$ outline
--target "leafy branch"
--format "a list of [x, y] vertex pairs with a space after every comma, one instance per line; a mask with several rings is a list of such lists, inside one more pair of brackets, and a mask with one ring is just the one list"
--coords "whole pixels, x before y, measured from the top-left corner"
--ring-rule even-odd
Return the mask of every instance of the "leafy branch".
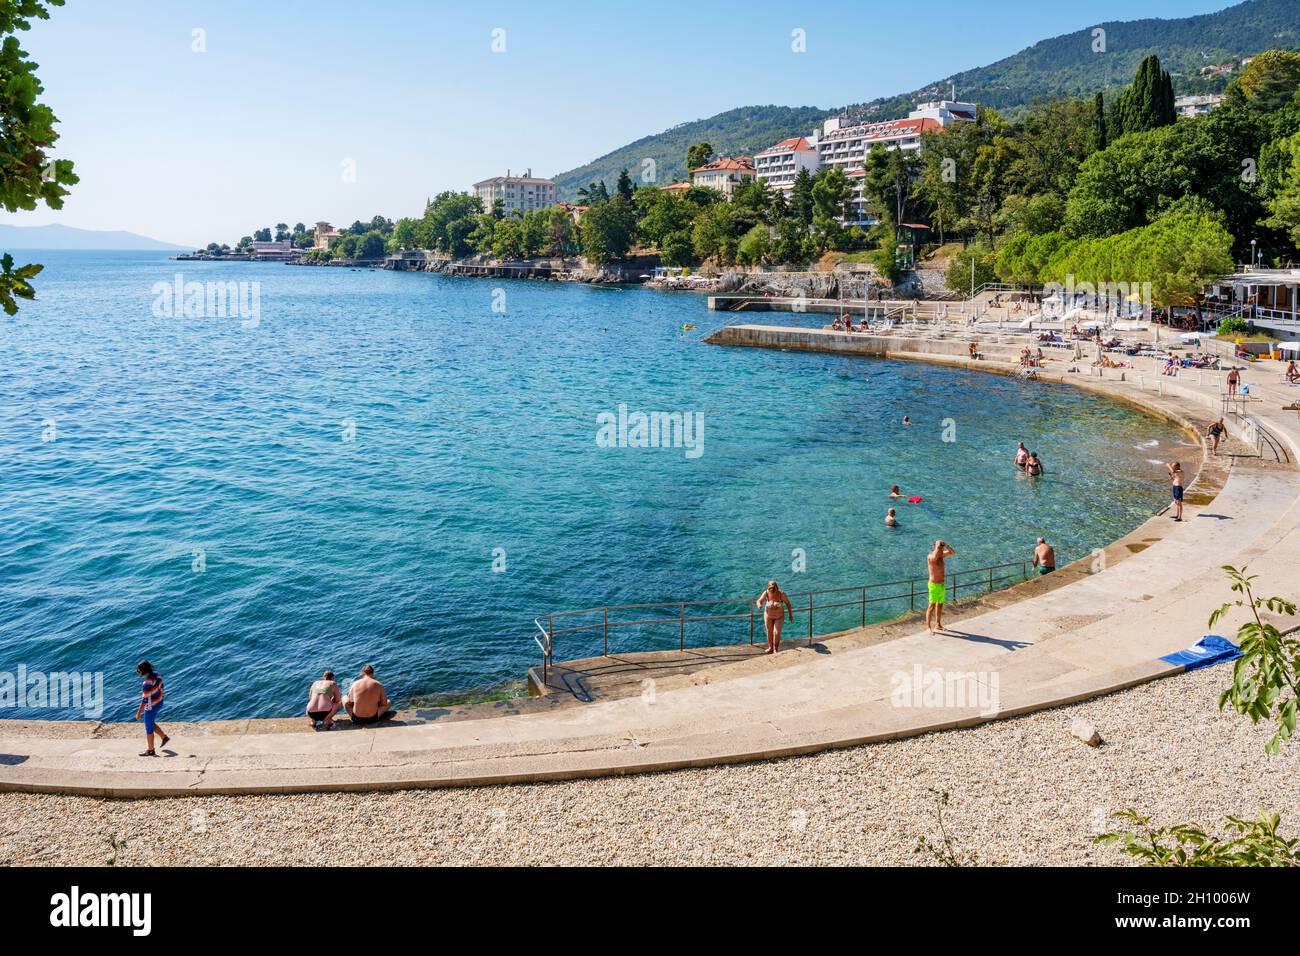
[[1193, 825], [1182, 824], [1166, 827], [1152, 827], [1152, 818], [1130, 809], [1113, 814], [1115, 818], [1131, 821], [1137, 831], [1119, 830], [1103, 834], [1094, 840], [1095, 844], [1117, 846], [1122, 853], [1143, 861], [1142, 866], [1159, 867], [1257, 866], [1300, 866], [1300, 838], [1287, 839], [1279, 835], [1280, 816], [1262, 811], [1254, 821], [1230, 815], [1224, 825], [1225, 837], [1216, 837]]
[[942, 865], [952, 867], [957, 867], [978, 865], [976, 858], [972, 855], [964, 860], [958, 849], [955, 839], [948, 831], [943, 814], [944, 808], [949, 804], [949, 794], [946, 790], [941, 793], [928, 787], [930, 793], [937, 798], [936, 816], [941, 838], [938, 842], [928, 840], [923, 836], [919, 837], [913, 851], [914, 854], [927, 853]]
[[1252, 618], [1240, 626], [1237, 636], [1242, 656], [1234, 664], [1233, 684], [1220, 696], [1220, 710], [1230, 703], [1238, 714], [1249, 716], [1253, 723], [1276, 720], [1279, 729], [1266, 746], [1266, 752], [1271, 756], [1277, 754], [1282, 744], [1292, 737], [1296, 729], [1297, 704], [1300, 699], [1300, 639], [1282, 634], [1277, 627], [1261, 618], [1261, 608], [1275, 615], [1295, 616], [1296, 603], [1276, 596], [1265, 599], [1255, 597], [1251, 586], [1258, 576], [1248, 576], [1245, 568], [1223, 567], [1232, 582], [1231, 589], [1242, 597], [1222, 605], [1211, 614], [1209, 621], [1211, 628], [1234, 608], [1248, 607]]

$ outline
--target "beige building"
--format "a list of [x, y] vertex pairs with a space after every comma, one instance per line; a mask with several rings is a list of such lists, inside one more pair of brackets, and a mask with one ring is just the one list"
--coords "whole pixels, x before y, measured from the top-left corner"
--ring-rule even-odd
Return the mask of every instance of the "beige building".
[[501, 200], [506, 213], [548, 208], [558, 203], [558, 189], [555, 183], [549, 179], [533, 178], [530, 169], [526, 175], [518, 177], [509, 175], [494, 177], [474, 184], [474, 193], [482, 202], [485, 211], [490, 211], [497, 200]]
[[334, 230], [330, 223], [323, 221], [318, 221], [315, 227], [313, 248], [317, 250], [326, 251], [329, 249], [330, 243], [333, 239], [338, 238], [342, 235], [339, 231]]
[[755, 179], [755, 166], [749, 157], [722, 157], [690, 171], [692, 185], [711, 188], [723, 193], [728, 199], [732, 196], [735, 186], [747, 179]]

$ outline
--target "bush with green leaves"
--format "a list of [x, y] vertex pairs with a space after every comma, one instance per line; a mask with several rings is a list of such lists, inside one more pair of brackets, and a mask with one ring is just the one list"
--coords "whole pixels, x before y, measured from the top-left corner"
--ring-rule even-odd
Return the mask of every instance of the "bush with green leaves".
[[[1248, 608], [1250, 616], [1236, 631], [1241, 655], [1234, 664], [1233, 683], [1219, 698], [1220, 710], [1230, 704], [1238, 714], [1249, 716], [1253, 723], [1277, 721], [1277, 730], [1264, 749], [1272, 757], [1294, 735], [1300, 687], [1300, 639], [1282, 632], [1273, 622], [1262, 619], [1261, 610], [1274, 615], [1296, 616], [1296, 603], [1280, 597], [1257, 598], [1252, 591], [1257, 576], [1247, 575], [1247, 568], [1223, 567], [1238, 598], [1215, 609], [1208, 620], [1211, 628], [1236, 608]], [[1117, 830], [1098, 837], [1096, 843], [1118, 846], [1121, 851], [1140, 860], [1147, 866], [1300, 866], [1300, 839], [1285, 839], [1277, 833], [1281, 817], [1262, 810], [1256, 820], [1227, 816], [1223, 837], [1214, 836], [1191, 824], [1152, 828], [1151, 818], [1129, 809], [1113, 815], [1135, 824], [1136, 831]]]
[[1248, 334], [1250, 330], [1250, 326], [1247, 320], [1237, 317], [1231, 317], [1221, 321], [1217, 330], [1217, 335], [1224, 336], [1242, 334]]
[[1279, 836], [1280, 816], [1262, 812], [1254, 821], [1230, 815], [1224, 825], [1224, 836], [1214, 836], [1190, 824], [1179, 824], [1167, 827], [1153, 827], [1151, 818], [1126, 809], [1112, 816], [1132, 822], [1136, 831], [1118, 831], [1102, 834], [1093, 842], [1116, 846], [1125, 854], [1141, 861], [1143, 866], [1157, 867], [1266, 866], [1300, 866], [1300, 839]]
[[1220, 709], [1230, 704], [1238, 714], [1249, 716], [1253, 723], [1277, 721], [1277, 731], [1266, 746], [1266, 751], [1273, 756], [1294, 733], [1300, 689], [1300, 640], [1293, 634], [1283, 634], [1276, 625], [1260, 618], [1262, 608], [1274, 615], [1296, 616], [1296, 603], [1277, 596], [1265, 599], [1253, 596], [1252, 585], [1258, 576], [1246, 575], [1247, 568], [1223, 567], [1232, 582], [1231, 590], [1241, 596], [1236, 600], [1227, 602], [1214, 611], [1209, 622], [1211, 627], [1234, 608], [1248, 608], [1252, 616], [1239, 627], [1237, 635], [1242, 656], [1235, 661], [1232, 686], [1222, 693], [1219, 703]]

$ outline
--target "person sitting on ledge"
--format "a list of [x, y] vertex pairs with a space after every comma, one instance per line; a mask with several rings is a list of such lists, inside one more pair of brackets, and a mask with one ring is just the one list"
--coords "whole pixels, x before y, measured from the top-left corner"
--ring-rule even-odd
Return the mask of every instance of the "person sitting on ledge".
[[352, 723], [356, 725], [367, 725], [390, 719], [395, 715], [382, 683], [375, 679], [373, 666], [368, 664], [362, 670], [360, 678], [352, 684], [347, 694], [343, 699], [343, 704]]
[[334, 726], [334, 716], [341, 707], [342, 697], [332, 670], [326, 668], [321, 678], [313, 683], [310, 688], [306, 713], [314, 730], [319, 729], [332, 730]]

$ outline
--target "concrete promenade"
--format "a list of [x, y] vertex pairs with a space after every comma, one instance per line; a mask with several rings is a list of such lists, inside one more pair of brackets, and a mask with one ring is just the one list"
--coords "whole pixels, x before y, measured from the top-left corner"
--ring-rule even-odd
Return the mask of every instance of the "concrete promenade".
[[[84, 722], [7, 722], [0, 724], [0, 789], [125, 796], [389, 789], [548, 780], [704, 765], [804, 753], [967, 725], [1080, 700], [1176, 672], [1157, 658], [1197, 643], [1212, 609], [1230, 596], [1220, 565], [1249, 565], [1262, 593], [1295, 595], [1300, 556], [1300, 470], [1247, 457], [1253, 450], [1233, 442], [1243, 457], [1208, 460], [1188, 490], [1185, 523], [1159, 514], [1096, 557], [982, 600], [973, 608], [951, 618], [948, 632], [931, 637], [921, 627], [887, 642], [863, 645], [846, 638], [655, 681], [647, 693], [585, 704], [536, 702], [471, 708], [445, 718], [433, 712], [414, 723], [318, 734], [306, 730], [305, 721], [243, 721], [168, 726], [174, 738], [163, 759], [141, 759], [139, 725], [106, 725]], [[1040, 379], [1066, 381], [1132, 402], [1199, 432], [1217, 414], [1219, 382], [1207, 375], [1162, 380], [1148, 368], [1098, 376], [1066, 372], [1066, 361], [1054, 361]], [[1015, 373], [1011, 356], [967, 363], [964, 342], [867, 341], [870, 336], [764, 328], [759, 332], [722, 331], [719, 339], [740, 344], [882, 354]], [[1281, 407], [1300, 400], [1300, 390], [1281, 385], [1281, 365], [1270, 363], [1244, 372], [1253, 396], [1248, 411], [1288, 445], [1293, 462], [1300, 457], [1300, 416]], [[981, 689], [978, 699], [922, 707], [894, 698], [898, 681], [921, 675], [970, 675]], [[1217, 632], [1232, 638], [1239, 619], [1221, 622]]]

